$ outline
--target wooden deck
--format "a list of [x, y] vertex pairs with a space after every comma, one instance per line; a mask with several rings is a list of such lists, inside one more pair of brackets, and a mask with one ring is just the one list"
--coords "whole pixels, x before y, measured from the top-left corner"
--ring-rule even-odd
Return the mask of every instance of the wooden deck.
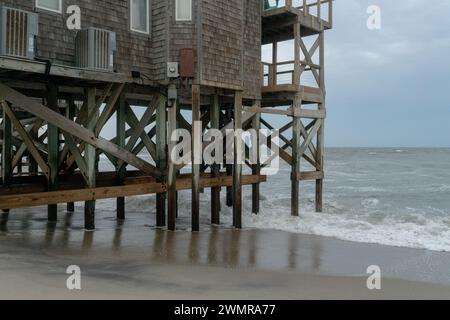
[[281, 84], [279, 85], [263, 86], [261, 90], [262, 90], [262, 105], [265, 107], [270, 107], [283, 106], [292, 104], [296, 95], [299, 93], [303, 103], [305, 104], [324, 103], [324, 96], [323, 91], [319, 88], [298, 85], [292, 84]]
[[[72, 87], [78, 81], [91, 84], [100, 83], [136, 83], [150, 85], [155, 84], [147, 80], [143, 83], [141, 79], [133, 79], [131, 74], [127, 74], [112, 72], [107, 72], [99, 70], [93, 70], [77, 68], [76, 67], [53, 64], [48, 75], [57, 80], [63, 85], [66, 80]], [[46, 63], [38, 61], [12, 57], [0, 56], [0, 78], [11, 79], [24, 79], [36, 81], [46, 81]]]
[[332, 22], [315, 16], [311, 14], [305, 14], [305, 12], [298, 8], [289, 6], [285, 6], [278, 8], [264, 11], [262, 18], [262, 43], [265, 44], [277, 41], [284, 41], [294, 38], [293, 27], [295, 23], [300, 22], [301, 26], [301, 32], [302, 36], [308, 36], [316, 34], [332, 28]]

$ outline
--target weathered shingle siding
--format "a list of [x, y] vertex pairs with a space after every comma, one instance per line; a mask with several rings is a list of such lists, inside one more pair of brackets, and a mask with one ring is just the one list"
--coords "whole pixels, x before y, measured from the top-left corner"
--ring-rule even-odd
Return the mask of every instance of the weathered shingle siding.
[[243, 31], [243, 0], [237, 0], [220, 1], [212, 0], [202, 0], [203, 5], [201, 9], [202, 21], [202, 55], [203, 59], [202, 74], [202, 81], [204, 81], [239, 87], [243, 85], [242, 78], [242, 67], [243, 63], [242, 59]]
[[175, 0], [151, 0], [151, 35], [146, 35], [130, 32], [129, 9], [129, 0], [63, 0], [63, 14], [52, 13], [44, 10], [34, 9], [35, 0], [0, 0], [0, 4], [39, 13], [39, 35], [37, 45], [38, 57], [50, 59], [55, 63], [72, 66], [74, 62], [74, 49], [76, 31], [67, 30], [66, 23], [69, 14], [64, 13], [68, 5], [77, 4], [81, 9], [82, 28], [96, 27], [116, 32], [118, 48], [115, 57], [115, 68], [118, 72], [127, 73], [133, 70], [141, 71], [145, 76], [155, 81], [166, 81], [166, 62], [171, 61], [179, 61], [180, 48], [193, 48], [196, 52], [196, 69], [200, 76], [196, 79], [222, 87], [243, 87], [245, 97], [258, 99], [260, 95], [261, 74], [260, 69], [261, 49], [261, 0], [193, 0], [193, 20], [188, 22], [175, 21]]
[[169, 9], [170, 5], [168, 0], [151, 0], [152, 10], [152, 48], [152, 63], [151, 67], [153, 80], [162, 81], [166, 79], [166, 65], [168, 58], [168, 48], [169, 42], [168, 38], [170, 13]]
[[197, 52], [197, 30], [196, 23], [198, 20], [197, 11], [196, 9], [198, 5], [199, 1], [195, 0], [192, 1], [193, 5], [192, 14], [192, 21], [176, 21], [175, 16], [175, 0], [166, 0], [170, 2], [170, 13], [169, 18], [170, 24], [170, 28], [169, 61], [175, 62], [179, 62], [180, 49], [185, 48], [194, 48]]
[[[129, 1], [125, 0], [105, 0], [101, 1], [83, 0], [63, 1], [63, 14], [54, 13], [39, 9], [35, 9], [35, 0], [2, 0], [0, 3], [15, 8], [38, 12], [39, 14], [39, 35], [37, 43], [37, 52], [40, 58], [51, 59], [54, 63], [66, 65], [74, 65], [74, 47], [76, 31], [71, 31], [66, 28], [66, 20], [69, 15], [65, 13], [67, 6], [74, 4], [78, 5], [81, 10], [81, 18], [82, 28], [92, 27], [96, 27], [116, 32], [118, 45], [115, 57], [115, 69], [119, 72], [127, 73], [132, 70], [138, 70], [152, 77], [152, 43], [150, 40], [151, 36], [138, 34], [130, 31], [129, 24]], [[160, 1], [152, 1], [156, 3]]]
[[244, 39], [244, 96], [256, 99], [260, 99], [261, 93], [262, 74], [261, 67], [261, 7], [261, 0], [244, 0], [245, 4]]

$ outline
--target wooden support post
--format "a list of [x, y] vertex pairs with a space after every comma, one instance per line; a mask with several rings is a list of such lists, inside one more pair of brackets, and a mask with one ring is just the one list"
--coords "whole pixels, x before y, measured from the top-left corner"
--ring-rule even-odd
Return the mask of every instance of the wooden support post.
[[[6, 113], [5, 108], [3, 108], [2, 113], [2, 123], [3, 135], [2, 139], [3, 141], [2, 145], [1, 162], [1, 173], [2, 177], [3, 185], [8, 185], [12, 176], [12, 146], [11, 142], [12, 138], [12, 125], [11, 120]], [[4, 209], [3, 212], [9, 212], [9, 209]], [[2, 104], [6, 104], [5, 100]]]
[[168, 229], [171, 231], [176, 231], [177, 206], [177, 189], [176, 184], [177, 170], [176, 166], [174, 162], [174, 155], [172, 155], [172, 151], [176, 148], [177, 141], [172, 141], [172, 135], [176, 130], [178, 126], [177, 125], [178, 103], [171, 101], [171, 105], [169, 105], [168, 112], [168, 128], [167, 133], [168, 137], [167, 139], [169, 147], [168, 149], [169, 153], [168, 158], [168, 174], [167, 181], [168, 185], [167, 188], [168, 210]]
[[[231, 187], [227, 187], [226, 190], [226, 203], [228, 207], [232, 207], [233, 205], [233, 188]], [[232, 176], [233, 174], [233, 165], [229, 164], [227, 164], [226, 167], [226, 172], [227, 176]]]
[[243, 149], [243, 142], [241, 134], [242, 132], [242, 91], [235, 92], [234, 113], [234, 128], [235, 132], [234, 145], [234, 161], [233, 184], [233, 209], [234, 227], [241, 229], [242, 227], [242, 187], [241, 183], [242, 177]]
[[[232, 207], [233, 205], [233, 190], [232, 186], [226, 188], [226, 204], [228, 207]], [[233, 166], [234, 165], [226, 163], [226, 175], [232, 177], [233, 175]], [[226, 115], [225, 119], [226, 119], [224, 122], [225, 124], [232, 120], [232, 118], [231, 114], [233, 110], [229, 109], [226, 110]]]
[[[292, 149], [292, 168], [291, 179], [292, 183], [291, 196], [291, 212], [292, 216], [299, 216], [299, 182], [297, 178], [300, 172], [300, 158], [299, 153], [301, 133], [301, 119], [298, 117], [293, 117], [293, 126]], [[295, 94], [293, 106], [294, 110], [298, 110], [301, 108], [302, 102], [300, 94]]]
[[[88, 186], [90, 188], [96, 188], [96, 148], [88, 143], [85, 147], [85, 158], [87, 170]], [[90, 121], [90, 117], [98, 117], [98, 110], [96, 110], [96, 90], [94, 87], [90, 87], [85, 89], [87, 112], [89, 116], [86, 120], [87, 125], [87, 129], [93, 131], [95, 128], [95, 122]], [[95, 201], [85, 201], [85, 230], [95, 230]]]
[[[324, 32], [322, 31], [319, 36], [320, 40], [319, 56], [320, 72], [320, 87], [323, 93], [323, 103], [319, 104], [319, 110], [324, 111], [326, 110], [325, 99], [326, 92], [325, 83], [325, 74], [324, 70], [325, 66], [324, 56]], [[317, 142], [316, 161], [319, 166], [322, 173], [324, 173], [324, 150], [325, 122], [324, 118], [321, 123], [321, 126], [317, 134]], [[316, 194], [315, 198], [316, 206], [316, 212], [323, 212], [323, 184], [324, 174], [321, 174], [321, 179], [316, 180]]]
[[192, 159], [192, 231], [195, 232], [200, 230], [200, 163], [202, 156], [202, 134], [200, 118], [201, 118], [200, 104], [201, 94], [199, 85], [193, 85], [192, 88]]
[[[159, 106], [156, 106], [156, 166], [161, 172], [165, 172], [167, 168], [167, 153], [166, 149], [167, 143], [167, 104], [165, 100], [159, 101]], [[157, 227], [164, 227], [166, 224], [166, 193], [160, 193], [156, 195], [156, 223]], [[166, 182], [162, 179], [159, 179], [160, 182]]]
[[[257, 133], [257, 145], [252, 147], [257, 147], [257, 156], [256, 163], [252, 167], [252, 175], [260, 175], [261, 171], [260, 154], [260, 140], [261, 118], [261, 113], [256, 113], [252, 120], [252, 127]], [[260, 183], [256, 183], [252, 185], [252, 213], [259, 214], [260, 210]], [[257, 103], [260, 104], [260, 102]]]
[[301, 81], [301, 30], [301, 26], [299, 22], [297, 22], [298, 23], [295, 23], [293, 29], [294, 27], [293, 33], [294, 31], [294, 65], [293, 82], [291, 82], [295, 85], [300, 85]]
[[[292, 216], [299, 216], [299, 190], [300, 184], [297, 178], [300, 171], [300, 158], [299, 153], [301, 134], [301, 118], [295, 115], [293, 118], [292, 150], [291, 179], [292, 184], [291, 189], [291, 212]], [[301, 26], [298, 21], [294, 26], [294, 73], [293, 84], [297, 85], [301, 84], [301, 45]], [[298, 93], [294, 96], [293, 107], [294, 112], [296, 111], [300, 111], [302, 103], [302, 96]]]
[[[74, 121], [74, 119], [76, 115], [76, 106], [73, 99], [71, 97], [68, 102], [67, 117], [70, 119], [68, 120]], [[75, 212], [75, 204], [74, 202], [70, 202], [68, 203], [67, 204], [67, 212], [71, 213]]]
[[[181, 105], [179, 102], [179, 100], [177, 100], [176, 103], [176, 122], [172, 122], [174, 123], [174, 128], [176, 129], [180, 128], [180, 120], [179, 116], [181, 116]], [[179, 200], [179, 195], [178, 191], [175, 191], [175, 206], [176, 218], [180, 217], [179, 216], [179, 208], [178, 204]], [[182, 170], [177, 170], [175, 174], [175, 177], [182, 172], [180, 171]]]
[[[211, 189], [211, 223], [216, 225], [220, 225], [220, 198], [221, 188], [217, 187]], [[210, 119], [211, 117], [211, 129], [215, 129], [220, 130], [220, 110], [219, 95], [215, 93], [211, 98]], [[219, 177], [220, 173], [220, 164], [214, 164], [211, 166], [211, 170], [213, 177]]]
[[333, 1], [335, 0], [331, 0], [327, 3], [329, 4], [328, 15], [328, 21], [331, 29], [332, 27], [333, 29]]
[[[116, 107], [117, 108], [116, 119], [117, 141], [117, 145], [122, 148], [125, 148], [126, 144], [126, 105], [125, 96], [123, 93], [120, 97]], [[125, 220], [126, 216], [125, 209], [125, 197], [116, 197], [117, 215], [117, 220]], [[126, 165], [116, 167], [117, 173], [117, 179], [119, 184], [122, 184], [124, 179], [126, 175]]]
[[[48, 160], [47, 158], [49, 172], [48, 183], [48, 191], [56, 191], [58, 188], [59, 164], [59, 129], [56, 125], [48, 124]], [[58, 98], [58, 90], [57, 86], [53, 84], [49, 84], [47, 87], [47, 107], [54, 111], [59, 113]], [[57, 222], [57, 213], [58, 207], [56, 204], [48, 205], [48, 222]]]
[[269, 85], [277, 85], [278, 75], [277, 77], [278, 69], [278, 42], [276, 41], [274, 41], [272, 45], [272, 70], [269, 71], [270, 76], [269, 77]]
[[75, 204], [74, 202], [71, 202], [67, 203], [67, 212], [72, 213], [76, 212], [75, 211]]

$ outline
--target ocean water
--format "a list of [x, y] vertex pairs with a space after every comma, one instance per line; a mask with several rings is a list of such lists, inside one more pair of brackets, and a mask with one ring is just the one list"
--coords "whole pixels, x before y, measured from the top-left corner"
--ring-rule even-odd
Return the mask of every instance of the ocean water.
[[[344, 240], [404, 247], [419, 248], [440, 251], [450, 251], [450, 149], [328, 149], [326, 153], [326, 175], [323, 213], [314, 213], [314, 182], [301, 182], [301, 217], [290, 217], [290, 168], [282, 164], [279, 174], [267, 178], [268, 182], [261, 186], [261, 213], [255, 216], [251, 211], [251, 186], [244, 187], [244, 228], [273, 229], [296, 233], [319, 235]], [[155, 207], [155, 196], [144, 196], [127, 199], [127, 210], [131, 213], [147, 212]], [[179, 194], [180, 217], [179, 226], [188, 230], [190, 221], [190, 192], [186, 191]], [[206, 191], [201, 197], [202, 221], [206, 226], [210, 213], [210, 192]], [[222, 199], [222, 221], [225, 226], [231, 225], [233, 211], [225, 206], [225, 199]], [[113, 211], [116, 202], [102, 200], [98, 205], [100, 210]]]

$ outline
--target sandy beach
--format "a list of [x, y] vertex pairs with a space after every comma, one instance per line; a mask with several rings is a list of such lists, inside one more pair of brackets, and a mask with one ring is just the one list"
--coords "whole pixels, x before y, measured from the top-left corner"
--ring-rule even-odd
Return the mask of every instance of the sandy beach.
[[[225, 227], [210, 227], [205, 225], [202, 232], [193, 234], [183, 230], [173, 233], [156, 229], [149, 223], [155, 219], [151, 214], [130, 215], [126, 222], [120, 224], [111, 216], [99, 214], [97, 220], [98, 226], [96, 232], [85, 232], [82, 228], [82, 213], [72, 214], [60, 213], [60, 221], [56, 227], [47, 224], [43, 208], [12, 212], [9, 216], [3, 215], [0, 226], [0, 299], [30, 299], [450, 299], [450, 254], [438, 252], [341, 241], [330, 238], [297, 234], [279, 231], [249, 229], [238, 231]], [[66, 287], [66, 268], [70, 265], [78, 265], [82, 272], [82, 291], [69, 291]], [[372, 292], [366, 288], [367, 267], [376, 264], [382, 268], [382, 290]]]

